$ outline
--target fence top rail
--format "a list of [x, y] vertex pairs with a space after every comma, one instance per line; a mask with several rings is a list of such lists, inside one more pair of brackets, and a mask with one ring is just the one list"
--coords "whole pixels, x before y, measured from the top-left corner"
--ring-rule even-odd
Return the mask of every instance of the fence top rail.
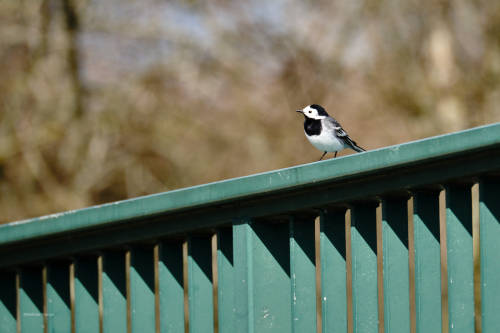
[[107, 226], [116, 223], [130, 223], [134, 220], [216, 204], [236, 202], [258, 196], [312, 186], [329, 181], [340, 181], [374, 173], [435, 160], [441, 160], [449, 157], [487, 149], [500, 147], [500, 122], [459, 132], [434, 137], [328, 160], [227, 180], [156, 194], [70, 211], [0, 225], [0, 247], [37, 238], [44, 238], [59, 234]]

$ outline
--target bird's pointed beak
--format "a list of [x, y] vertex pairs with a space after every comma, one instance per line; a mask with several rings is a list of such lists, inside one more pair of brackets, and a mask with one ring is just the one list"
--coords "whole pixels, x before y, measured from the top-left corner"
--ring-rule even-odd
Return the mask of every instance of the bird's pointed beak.
[[303, 110], [296, 110], [296, 112], [301, 113], [303, 113]]

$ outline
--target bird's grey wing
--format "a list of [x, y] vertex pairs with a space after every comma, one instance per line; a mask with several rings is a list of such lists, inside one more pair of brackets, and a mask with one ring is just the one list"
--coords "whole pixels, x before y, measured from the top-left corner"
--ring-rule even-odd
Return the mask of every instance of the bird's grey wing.
[[331, 117], [328, 117], [325, 122], [326, 127], [327, 127], [333, 130], [338, 138], [343, 140], [345, 144], [354, 150], [360, 152], [365, 150], [357, 145], [355, 141], [351, 139], [347, 133], [335, 119]]
[[326, 128], [329, 129], [334, 132], [337, 137], [342, 138], [349, 138], [348, 134], [347, 134], [337, 121], [333, 118], [331, 117], [327, 117], [329, 118], [326, 118], [324, 123]]

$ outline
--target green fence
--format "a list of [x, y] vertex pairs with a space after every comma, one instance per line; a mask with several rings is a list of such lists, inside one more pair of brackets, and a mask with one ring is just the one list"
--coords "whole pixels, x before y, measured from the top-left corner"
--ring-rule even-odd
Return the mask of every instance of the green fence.
[[339, 158], [135, 199], [8, 224], [0, 227], [0, 332], [215, 332], [376, 332], [383, 328], [386, 332], [472, 332], [480, 329], [484, 332], [500, 332], [500, 158], [500, 123], [461, 132]]

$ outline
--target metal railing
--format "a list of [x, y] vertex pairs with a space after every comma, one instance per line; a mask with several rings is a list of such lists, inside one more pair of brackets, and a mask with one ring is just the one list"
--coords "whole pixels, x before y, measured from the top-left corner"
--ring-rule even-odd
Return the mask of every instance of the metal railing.
[[378, 332], [473, 332], [500, 332], [500, 123], [465, 131], [325, 161], [28, 220], [0, 225], [0, 332], [239, 332]]

